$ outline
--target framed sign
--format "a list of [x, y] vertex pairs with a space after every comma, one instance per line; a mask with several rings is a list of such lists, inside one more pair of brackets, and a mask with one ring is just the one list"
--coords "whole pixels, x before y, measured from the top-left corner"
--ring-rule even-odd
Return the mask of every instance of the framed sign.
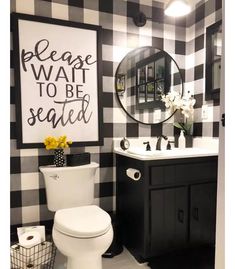
[[82, 146], [101, 145], [103, 142], [101, 134], [102, 114], [100, 100], [102, 88], [101, 75], [101, 64], [102, 60], [101, 51], [101, 27], [97, 26], [23, 14], [12, 13], [13, 41], [15, 68], [16, 106], [17, 148], [33, 148], [44, 147], [43, 142], [46, 136], [55, 136], [66, 135], [68, 139], [73, 141], [72, 146]]

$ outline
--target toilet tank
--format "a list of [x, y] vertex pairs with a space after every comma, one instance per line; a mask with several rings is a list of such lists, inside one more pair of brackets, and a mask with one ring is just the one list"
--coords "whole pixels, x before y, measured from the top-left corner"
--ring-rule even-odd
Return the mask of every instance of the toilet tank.
[[47, 202], [47, 206], [49, 210], [54, 212], [60, 209], [62, 209], [81, 206], [93, 204], [94, 200], [94, 189], [95, 173], [99, 165], [95, 162], [91, 162], [90, 164], [79, 166], [64, 167], [46, 166], [42, 166], [38, 168], [42, 173], [44, 177], [45, 182]]

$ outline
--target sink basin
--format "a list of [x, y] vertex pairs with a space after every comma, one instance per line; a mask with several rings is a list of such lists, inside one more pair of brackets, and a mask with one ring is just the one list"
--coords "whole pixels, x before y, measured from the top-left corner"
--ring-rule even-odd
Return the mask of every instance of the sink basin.
[[142, 156], [154, 156], [162, 154], [164, 152], [155, 150], [153, 151], [146, 151], [145, 149], [141, 148], [131, 148], [127, 150], [128, 153]]

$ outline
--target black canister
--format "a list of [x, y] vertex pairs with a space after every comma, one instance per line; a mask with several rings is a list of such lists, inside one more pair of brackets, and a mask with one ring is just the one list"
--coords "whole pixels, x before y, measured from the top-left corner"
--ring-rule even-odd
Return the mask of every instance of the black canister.
[[90, 164], [90, 153], [88, 152], [83, 152], [85, 153], [73, 154], [67, 155], [67, 166], [77, 166], [81, 165]]

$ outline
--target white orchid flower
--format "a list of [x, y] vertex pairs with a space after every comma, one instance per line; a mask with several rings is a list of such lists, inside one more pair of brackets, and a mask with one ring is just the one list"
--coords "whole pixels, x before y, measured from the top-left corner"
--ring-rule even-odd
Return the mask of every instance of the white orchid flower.
[[181, 112], [182, 112], [183, 115], [187, 118], [189, 118], [191, 114], [191, 109], [188, 107], [183, 107]]
[[173, 103], [176, 110], [177, 109], [181, 109], [181, 108], [183, 105], [183, 100], [179, 97], [181, 96], [177, 96], [174, 101]]
[[168, 108], [176, 109], [180, 110], [183, 115], [187, 118], [188, 118], [192, 115], [193, 115], [194, 110], [193, 106], [195, 105], [196, 101], [194, 98], [188, 96], [184, 96], [183, 99], [178, 92], [174, 91], [170, 92], [166, 95], [162, 95], [162, 100], [165, 104], [165, 106], [168, 110]]

